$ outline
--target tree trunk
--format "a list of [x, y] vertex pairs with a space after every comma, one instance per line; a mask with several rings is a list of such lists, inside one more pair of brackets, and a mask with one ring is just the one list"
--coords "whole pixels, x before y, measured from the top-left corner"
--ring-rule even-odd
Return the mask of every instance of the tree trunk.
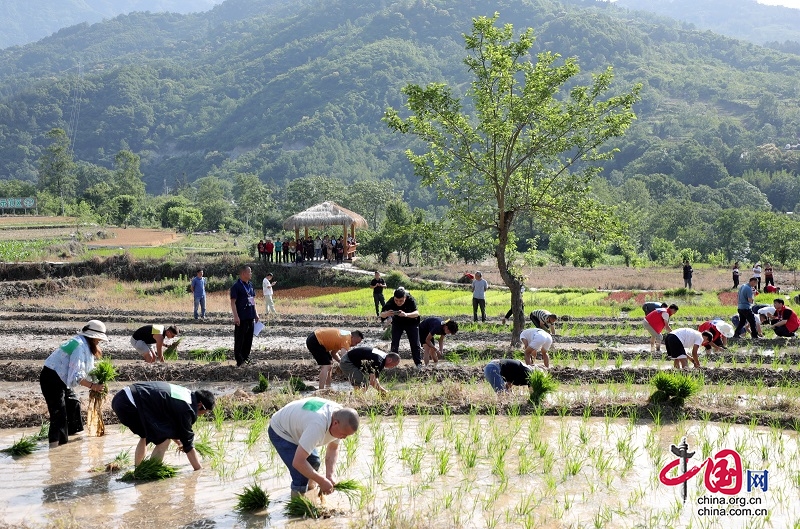
[[523, 278], [513, 275], [509, 270], [508, 263], [506, 259], [506, 250], [508, 243], [508, 236], [511, 223], [514, 215], [501, 212], [498, 233], [498, 243], [496, 249], [496, 257], [499, 271], [505, 285], [510, 289], [511, 295], [512, 317], [513, 323], [511, 341], [511, 346], [519, 346], [521, 342], [519, 337], [524, 327], [525, 316], [522, 307], [522, 295], [521, 290], [523, 286]]

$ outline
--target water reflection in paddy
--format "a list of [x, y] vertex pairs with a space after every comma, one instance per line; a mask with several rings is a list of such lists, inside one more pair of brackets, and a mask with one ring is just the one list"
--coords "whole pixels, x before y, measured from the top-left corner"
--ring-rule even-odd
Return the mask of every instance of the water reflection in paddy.
[[[593, 419], [523, 416], [400, 416], [392, 417], [364, 417], [359, 435], [341, 447], [338, 476], [355, 478], [368, 486], [366, 498], [352, 507], [339, 493], [329, 496], [326, 504], [342, 513], [325, 521], [286, 520], [282, 504], [289, 499], [288, 474], [269, 444], [265, 429], [255, 441], [254, 421], [225, 422], [219, 431], [211, 421], [197, 426], [198, 438], [225, 452], [224, 458], [204, 460], [204, 470], [194, 473], [183, 456], [170, 452], [166, 461], [180, 466], [179, 476], [168, 480], [134, 485], [117, 481], [117, 475], [89, 471], [113, 460], [116, 455], [135, 446], [136, 437], [113, 426], [104, 438], [82, 438], [51, 452], [42, 446], [34, 454], [20, 458], [0, 457], [0, 517], [5, 523], [41, 527], [72, 523], [81, 527], [184, 527], [201, 528], [306, 526], [321, 527], [690, 527], [792, 527], [800, 518], [797, 498], [800, 475], [796, 470], [800, 457], [796, 432], [692, 422], [660, 427], [618, 419]], [[726, 496], [706, 491], [702, 471], [688, 482], [688, 500], [683, 506], [678, 488], [660, 484], [657, 476], [662, 466], [674, 459], [669, 447], [685, 435], [696, 454], [689, 467], [722, 448], [736, 449], [743, 457], [743, 469], [770, 470], [767, 492], [743, 490], [735, 498], [768, 511], [768, 515], [699, 515], [701, 498]], [[266, 515], [240, 515], [234, 511], [236, 494], [255, 481], [268, 491], [272, 502]], [[0, 446], [8, 446], [29, 430], [2, 430]]]

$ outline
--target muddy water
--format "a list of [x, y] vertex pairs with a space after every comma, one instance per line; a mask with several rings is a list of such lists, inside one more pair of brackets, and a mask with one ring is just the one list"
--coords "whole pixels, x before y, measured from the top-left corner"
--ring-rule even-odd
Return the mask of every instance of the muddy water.
[[[660, 427], [610, 419], [471, 416], [364, 417], [359, 435], [341, 448], [337, 475], [355, 478], [367, 486], [370, 492], [355, 506], [335, 492], [325, 502], [338, 512], [332, 519], [312, 522], [289, 521], [283, 513], [283, 503], [289, 499], [289, 474], [270, 446], [265, 430], [249, 447], [246, 440], [254, 422], [198, 425], [196, 437], [224, 450], [224, 457], [203, 461], [205, 469], [193, 473], [184, 456], [169, 452], [167, 461], [180, 467], [177, 478], [135, 485], [118, 481], [116, 475], [89, 471], [110, 461], [122, 451], [135, 448], [136, 437], [114, 426], [104, 438], [82, 438], [50, 452], [43, 446], [31, 455], [21, 458], [0, 457], [0, 521], [38, 528], [70, 523], [82, 527], [185, 527], [200, 528], [308, 526], [328, 528], [351, 527], [662, 527], [791, 527], [800, 517], [796, 472], [800, 456], [796, 433], [716, 424], [689, 423]], [[657, 480], [661, 467], [674, 459], [669, 447], [686, 434], [693, 456], [689, 468], [723, 448], [735, 449], [742, 455], [744, 470], [769, 470], [768, 491], [747, 492], [745, 486], [734, 498], [750, 509], [763, 508], [769, 514], [701, 512], [710, 497], [727, 499], [724, 494], [713, 494], [705, 488], [702, 471], [689, 481], [686, 505], [680, 501], [680, 487], [666, 487]], [[237, 493], [255, 480], [268, 492], [272, 501], [267, 513], [240, 515], [234, 511]], [[0, 430], [0, 446], [7, 446], [29, 430]]]

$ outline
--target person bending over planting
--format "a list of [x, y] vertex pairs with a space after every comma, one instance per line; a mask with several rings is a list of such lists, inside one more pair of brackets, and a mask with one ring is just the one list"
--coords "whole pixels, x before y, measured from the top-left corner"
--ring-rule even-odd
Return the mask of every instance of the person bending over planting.
[[527, 365], [518, 360], [512, 359], [501, 359], [492, 361], [484, 368], [484, 375], [486, 379], [497, 393], [500, 393], [512, 390], [513, 386], [527, 386], [529, 383], [529, 376], [537, 368], [533, 366]]
[[[419, 328], [421, 337], [423, 341], [423, 360], [426, 367], [431, 359], [436, 364], [439, 359], [443, 358], [443, 345], [445, 335], [453, 335], [457, 333], [458, 329], [458, 323], [450, 319], [444, 320], [435, 317], [431, 317], [422, 321]], [[438, 352], [434, 344], [434, 340], [435, 336], [439, 336], [439, 343]]]
[[131, 344], [142, 356], [145, 361], [149, 363], [155, 362], [157, 359], [161, 362], [165, 361], [163, 353], [164, 343], [164, 339], [171, 339], [177, 336], [179, 332], [178, 328], [174, 325], [168, 326], [165, 330], [165, 325], [146, 325], [136, 330], [131, 339]]
[[733, 327], [719, 318], [702, 323], [698, 328], [698, 332], [703, 332], [708, 331], [712, 333], [712, 340], [710, 344], [710, 347], [718, 351], [727, 349], [727, 340], [733, 336]]
[[531, 312], [530, 319], [536, 328], [546, 331], [553, 336], [555, 335], [555, 324], [558, 319], [557, 315], [553, 314], [546, 310], [539, 309]]
[[675, 303], [667, 307], [661, 307], [657, 308], [646, 315], [643, 321], [644, 327], [651, 336], [650, 341], [651, 351], [660, 352], [663, 331], [671, 332], [672, 330], [669, 324], [669, 318], [678, 311], [678, 307]]
[[680, 328], [668, 333], [664, 341], [667, 355], [673, 361], [674, 369], [687, 369], [688, 365], [687, 348], [692, 348], [691, 355], [691, 359], [695, 368], [700, 368], [700, 364], [698, 356], [698, 350], [701, 345], [707, 350], [711, 348], [711, 342], [713, 339], [713, 334], [709, 331], [702, 332], [688, 328]]
[[546, 331], [536, 328], [526, 329], [520, 334], [520, 339], [523, 345], [525, 358], [525, 363], [532, 366], [535, 360], [540, 354], [545, 368], [549, 368], [549, 358], [548, 351], [552, 346], [553, 340], [551, 335]]
[[320, 367], [319, 384], [319, 390], [331, 386], [332, 378], [332, 365], [333, 359], [340, 363], [342, 354], [352, 347], [358, 345], [363, 339], [363, 334], [359, 331], [350, 331], [333, 328], [320, 328], [309, 335], [306, 341], [307, 347]]
[[164, 382], [139, 382], [126, 387], [117, 393], [112, 400], [112, 407], [120, 422], [140, 437], [135, 453], [134, 463], [138, 466], [145, 457], [147, 444], [152, 442], [155, 446], [150, 459], [162, 460], [171, 440], [175, 440], [181, 450], [185, 453], [194, 470], [202, 469], [194, 444], [194, 433], [192, 427], [198, 417], [212, 411], [215, 405], [215, 397], [209, 390], [200, 390], [192, 391], [184, 387]]
[[384, 395], [387, 391], [379, 382], [378, 377], [384, 368], [392, 368], [398, 366], [400, 362], [400, 356], [396, 353], [386, 353], [377, 348], [367, 347], [355, 347], [341, 357], [340, 368], [354, 388], [366, 388], [368, 384]]
[[[273, 415], [270, 421], [268, 431], [269, 439], [289, 471], [291, 478], [291, 497], [303, 495], [310, 489], [318, 487], [323, 494], [329, 494], [333, 491], [335, 483], [333, 476], [338, 455], [340, 440], [355, 433], [359, 426], [359, 418], [356, 411], [328, 400], [313, 397], [298, 400], [287, 404]], [[321, 465], [318, 449], [321, 446], [326, 446], [325, 457], [325, 474], [318, 473]]]

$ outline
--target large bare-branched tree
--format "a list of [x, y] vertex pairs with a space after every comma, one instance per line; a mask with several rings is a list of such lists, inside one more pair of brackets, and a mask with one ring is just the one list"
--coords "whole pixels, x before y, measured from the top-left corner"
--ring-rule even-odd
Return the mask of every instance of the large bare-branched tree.
[[504, 282], [510, 288], [514, 313], [512, 344], [517, 344], [524, 325], [521, 292], [524, 277], [513, 264], [514, 248], [513, 223], [519, 216], [532, 215], [536, 222], [553, 226], [564, 225], [576, 230], [589, 229], [597, 233], [614, 224], [609, 210], [588, 197], [590, 180], [599, 170], [592, 162], [608, 158], [613, 153], [600, 149], [608, 139], [622, 135], [635, 117], [632, 108], [638, 97], [638, 86], [620, 95], [607, 96], [613, 76], [611, 69], [593, 76], [592, 86], [567, 87], [579, 69], [574, 58], [563, 59], [551, 52], [540, 52], [533, 61], [529, 53], [534, 41], [532, 29], [528, 29], [515, 40], [512, 25], [497, 26], [498, 14], [491, 17], [473, 18], [473, 33], [465, 36], [468, 53], [465, 63], [474, 77], [467, 95], [470, 105], [462, 104], [447, 85], [437, 83], [422, 87], [411, 84], [404, 88], [409, 114], [405, 119], [396, 109], [388, 108], [383, 119], [392, 130], [415, 135], [427, 143], [427, 149], [420, 154], [411, 151], [407, 153], [423, 183], [434, 186], [441, 197], [450, 200], [450, 213], [464, 228], [465, 234], [488, 230], [494, 238], [498, 268]]

